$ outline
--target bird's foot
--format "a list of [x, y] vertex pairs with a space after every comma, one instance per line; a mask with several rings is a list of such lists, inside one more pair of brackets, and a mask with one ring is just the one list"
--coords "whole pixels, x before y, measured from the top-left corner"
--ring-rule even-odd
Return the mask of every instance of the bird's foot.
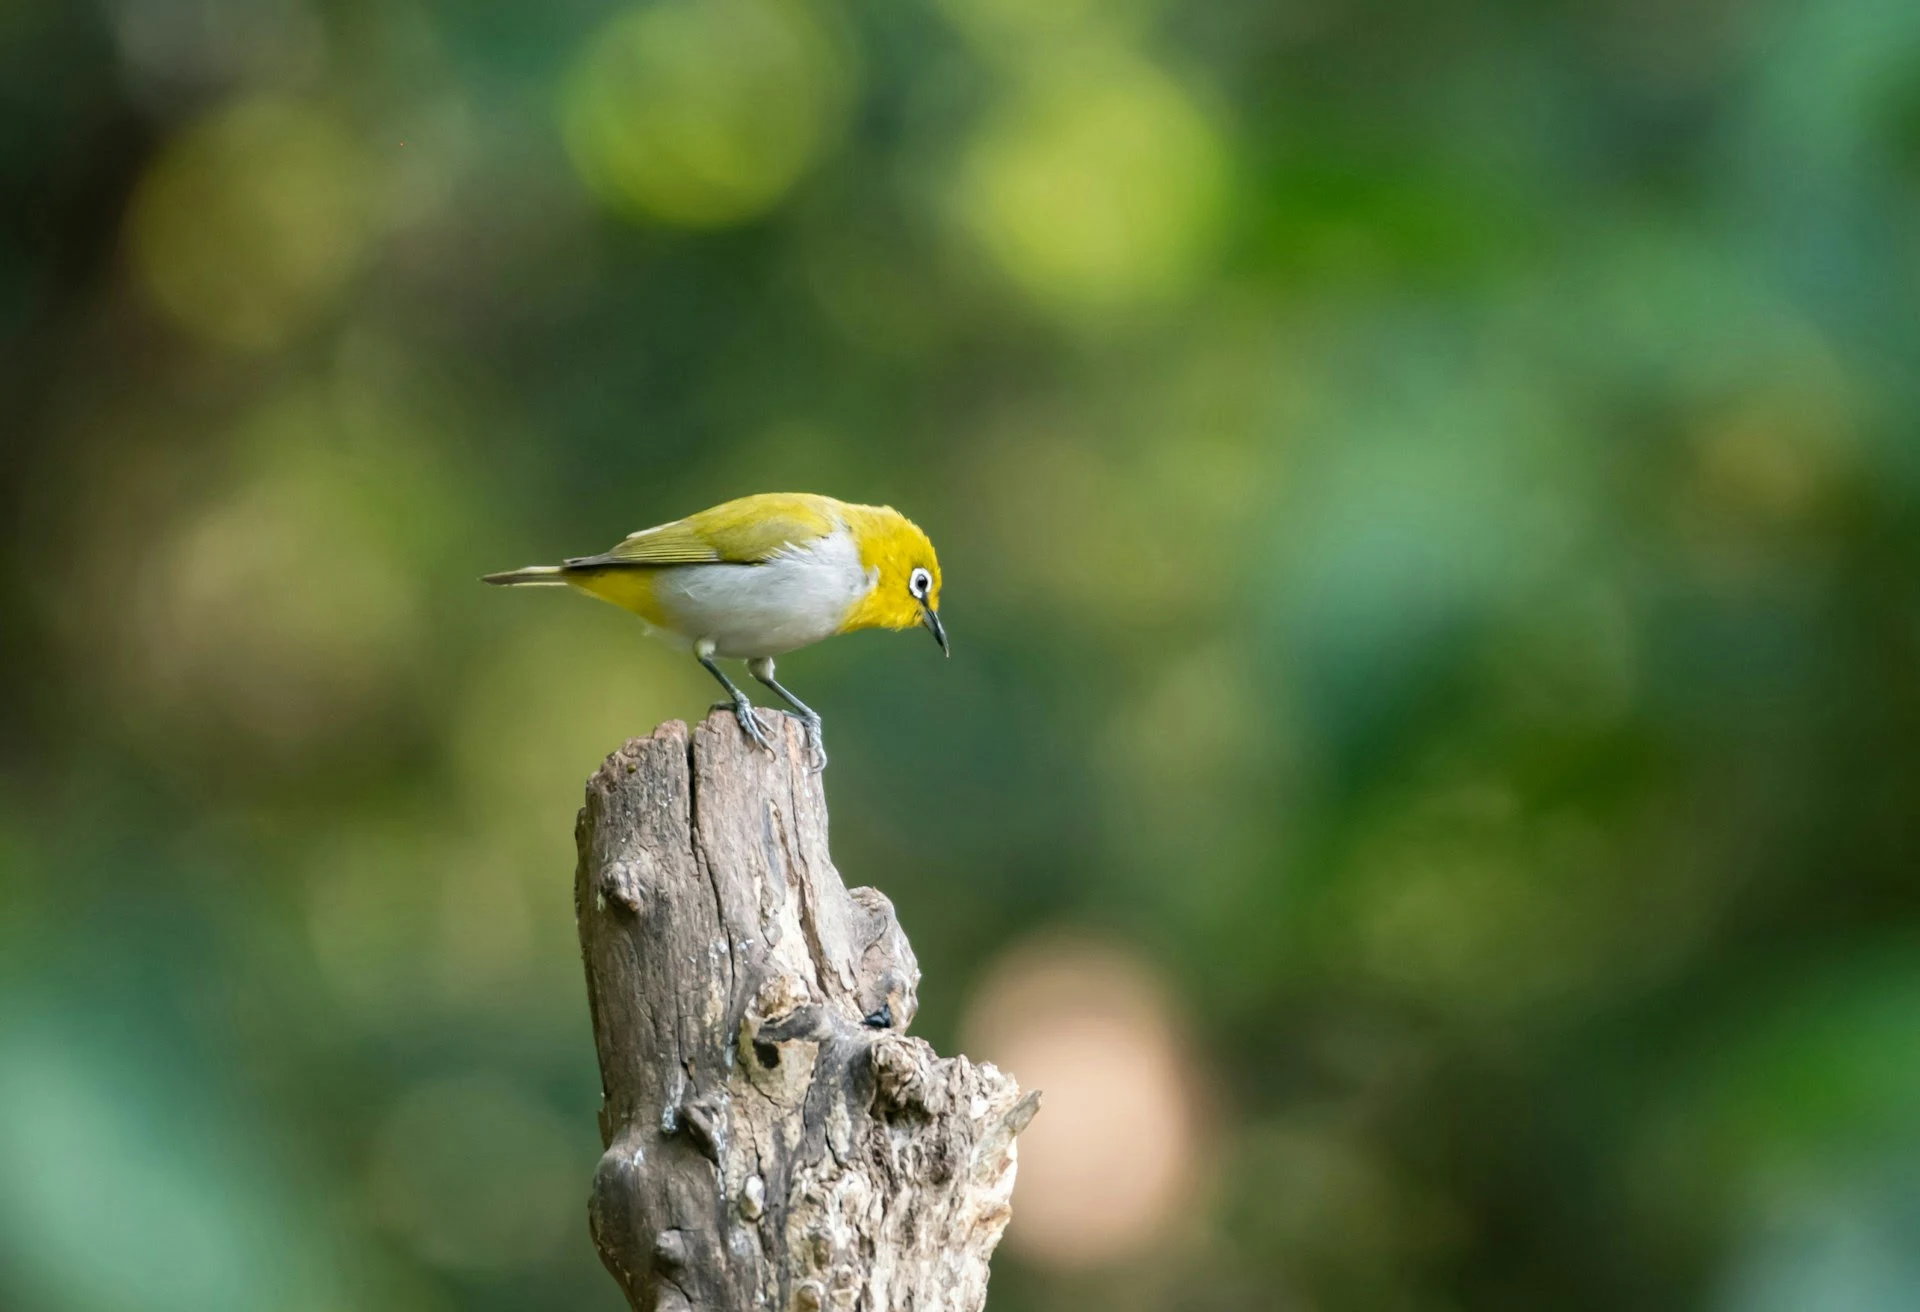
[[801, 716], [805, 729], [805, 735], [809, 758], [809, 769], [816, 773], [824, 771], [828, 763], [828, 757], [824, 745], [821, 717], [816, 713]]
[[770, 755], [774, 754], [775, 750], [758, 718], [755, 708], [748, 702], [743, 699], [736, 701], [723, 701], [714, 703], [712, 709], [727, 709], [732, 710], [743, 732], [760, 748]]

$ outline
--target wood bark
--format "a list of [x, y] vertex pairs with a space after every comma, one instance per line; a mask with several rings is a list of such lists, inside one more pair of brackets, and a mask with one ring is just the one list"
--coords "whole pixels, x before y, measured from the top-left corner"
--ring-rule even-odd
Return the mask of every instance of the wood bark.
[[591, 779], [577, 829], [576, 911], [603, 1084], [600, 1130], [605, 1148], [593, 1180], [588, 1214], [595, 1245], [633, 1307], [644, 1312], [731, 1312], [736, 1309], [976, 1312], [985, 1301], [989, 1259], [1008, 1221], [1017, 1136], [1039, 1105], [993, 1065], [937, 1056], [929, 1043], [905, 1034], [917, 1008], [918, 963], [886, 897], [869, 887], [846, 890], [829, 857], [822, 776], [809, 771], [799, 723], [763, 710], [776, 750], [771, 756], [752, 745], [723, 710], [692, 731], [676, 720], [622, 746]]

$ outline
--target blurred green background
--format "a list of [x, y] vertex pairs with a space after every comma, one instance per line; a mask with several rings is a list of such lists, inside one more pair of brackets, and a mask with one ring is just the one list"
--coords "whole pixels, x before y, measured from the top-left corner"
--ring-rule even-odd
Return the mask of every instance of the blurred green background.
[[12, 0], [0, 12], [0, 1294], [8, 1312], [618, 1308], [584, 1232], [598, 1088], [570, 910], [571, 826], [584, 778], [623, 737], [706, 710], [711, 684], [616, 611], [570, 595], [492, 592], [477, 574], [582, 552], [736, 494], [792, 488], [898, 505], [940, 545], [954, 660], [919, 635], [860, 635], [791, 656], [781, 674], [827, 716], [838, 864], [893, 897], [927, 971], [919, 1032], [1048, 1089], [994, 1281], [993, 1309], [1913, 1309], [1920, 1301], [1920, 7], [1907, 0], [1357, 0], [556, 0]]

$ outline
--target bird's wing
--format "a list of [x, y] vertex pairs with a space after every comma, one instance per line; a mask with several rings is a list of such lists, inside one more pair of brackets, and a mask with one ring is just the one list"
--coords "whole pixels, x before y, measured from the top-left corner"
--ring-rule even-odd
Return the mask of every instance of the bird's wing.
[[701, 563], [759, 564], [787, 549], [813, 542], [834, 532], [840, 522], [829, 499], [805, 494], [765, 494], [741, 498], [673, 522], [636, 532], [605, 554], [568, 560], [569, 567], [618, 566], [648, 566]]

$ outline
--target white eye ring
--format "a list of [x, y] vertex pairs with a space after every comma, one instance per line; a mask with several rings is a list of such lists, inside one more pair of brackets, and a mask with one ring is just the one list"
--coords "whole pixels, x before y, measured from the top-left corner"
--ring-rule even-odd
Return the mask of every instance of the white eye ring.
[[909, 580], [909, 591], [917, 599], [925, 600], [930, 590], [931, 584], [931, 576], [925, 568], [917, 567], [912, 570]]

